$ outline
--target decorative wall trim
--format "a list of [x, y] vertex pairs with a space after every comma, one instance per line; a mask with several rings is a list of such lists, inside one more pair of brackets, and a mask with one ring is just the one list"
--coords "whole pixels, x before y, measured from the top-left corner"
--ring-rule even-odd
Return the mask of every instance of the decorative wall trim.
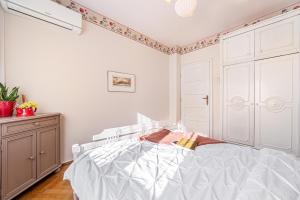
[[204, 48], [220, 43], [220, 36], [225, 35], [231, 32], [247, 26], [255, 24], [259, 22], [288, 12], [300, 8], [300, 3], [297, 3], [275, 12], [271, 13], [259, 18], [252, 20], [247, 23], [224, 31], [200, 40], [194, 43], [180, 47], [181, 46], [170, 47], [130, 28], [111, 19], [94, 11], [79, 4], [71, 0], [53, 0], [73, 10], [82, 14], [84, 20], [94, 24], [128, 38], [152, 48], [162, 52], [169, 55], [177, 53], [181, 55], [185, 54]]
[[246, 27], [250, 25], [253, 25], [261, 21], [292, 11], [300, 8], [300, 3], [296, 3], [288, 7], [275, 12], [271, 13], [259, 18], [257, 18], [248, 22], [248, 23], [241, 25], [216, 34], [196, 42], [189, 45], [184, 46], [178, 49], [177, 50], [178, 53], [183, 54], [189, 53], [200, 49], [205, 48], [212, 45], [218, 44], [220, 40], [220, 36], [228, 34], [230, 32], [232, 32], [244, 27]]
[[54, 0], [57, 2], [73, 10], [82, 14], [84, 20], [116, 33], [123, 36], [145, 45], [152, 48], [167, 54], [171, 54], [171, 48], [143, 34], [113, 20], [92, 10], [81, 5], [73, 1], [69, 0]]

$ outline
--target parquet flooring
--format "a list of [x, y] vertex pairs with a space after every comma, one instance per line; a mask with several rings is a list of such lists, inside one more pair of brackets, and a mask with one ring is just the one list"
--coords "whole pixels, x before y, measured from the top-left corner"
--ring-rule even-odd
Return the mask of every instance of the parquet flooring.
[[24, 192], [22, 194], [15, 198], [15, 200], [73, 200], [73, 196], [72, 189], [68, 181], [63, 181], [63, 175], [69, 165], [63, 165], [60, 171], [56, 173], [54, 173], [50, 175]]

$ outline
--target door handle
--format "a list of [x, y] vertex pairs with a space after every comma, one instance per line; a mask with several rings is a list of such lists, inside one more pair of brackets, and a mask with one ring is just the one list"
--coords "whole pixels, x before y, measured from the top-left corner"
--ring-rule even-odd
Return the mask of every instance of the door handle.
[[45, 151], [41, 151], [40, 154], [42, 155], [47, 153]]
[[27, 159], [32, 160], [36, 159], [35, 158], [34, 156], [31, 156]]
[[209, 98], [207, 94], [206, 97], [201, 99], [206, 100], [206, 105], [209, 105]]

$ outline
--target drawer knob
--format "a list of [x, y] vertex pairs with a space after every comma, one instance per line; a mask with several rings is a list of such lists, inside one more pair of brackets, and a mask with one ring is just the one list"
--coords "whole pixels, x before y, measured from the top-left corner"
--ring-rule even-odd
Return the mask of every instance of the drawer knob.
[[34, 156], [31, 156], [27, 159], [32, 160], [36, 159], [35, 158]]
[[47, 153], [45, 151], [41, 151], [40, 154], [42, 155]]

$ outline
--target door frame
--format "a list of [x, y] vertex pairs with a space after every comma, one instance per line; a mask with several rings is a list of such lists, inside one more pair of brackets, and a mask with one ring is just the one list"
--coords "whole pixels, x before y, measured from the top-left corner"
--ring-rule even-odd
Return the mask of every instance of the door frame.
[[213, 93], [213, 87], [214, 89], [213, 80], [213, 59], [211, 58], [207, 59], [197, 59], [192, 61], [186, 62], [181, 62], [180, 69], [180, 124], [184, 123], [183, 122], [183, 118], [182, 113], [183, 115], [182, 96], [182, 87], [183, 83], [182, 78], [182, 70], [185, 65], [197, 64], [198, 63], [204, 62], [208, 62], [209, 66], [209, 95], [208, 93], [209, 97], [209, 137], [213, 138], [213, 98], [214, 100]]

